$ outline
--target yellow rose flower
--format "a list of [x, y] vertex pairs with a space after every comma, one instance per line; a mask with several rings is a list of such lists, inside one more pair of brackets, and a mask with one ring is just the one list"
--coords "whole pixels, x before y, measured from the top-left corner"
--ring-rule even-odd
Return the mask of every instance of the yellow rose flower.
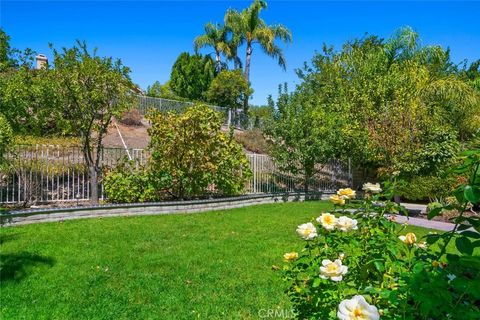
[[290, 253], [285, 253], [283, 257], [285, 261], [290, 262], [295, 260], [298, 259], [298, 253], [296, 252], [288, 252]]
[[329, 213], [323, 213], [321, 216], [316, 219], [316, 221], [322, 225], [326, 230], [334, 230], [337, 224], [337, 218], [333, 215]]
[[329, 196], [331, 197], [329, 198], [332, 203], [338, 205], [343, 206], [345, 203], [345, 199], [338, 195], [331, 195], [333, 196]]
[[350, 188], [345, 188], [343, 189], [339, 189], [336, 194], [344, 199], [354, 199], [356, 195], [356, 192]]
[[413, 245], [417, 240], [416, 235], [413, 233], [408, 233], [404, 236], [399, 236], [399, 239], [408, 245]]

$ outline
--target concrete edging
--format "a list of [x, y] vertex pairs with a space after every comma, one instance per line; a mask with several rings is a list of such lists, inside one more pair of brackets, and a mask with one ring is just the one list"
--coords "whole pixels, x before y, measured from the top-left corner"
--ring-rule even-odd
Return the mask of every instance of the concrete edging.
[[[35, 209], [16, 211], [0, 216], [3, 222], [2, 227], [21, 225], [36, 223], [54, 222], [77, 219], [107, 217], [156, 215], [198, 213], [202, 212], [223, 210], [262, 204], [281, 202], [305, 201], [305, 194], [297, 193], [291, 193], [289, 194], [278, 194], [256, 195], [214, 199], [171, 202], [143, 203], [132, 204], [104, 205], [84, 207], [42, 209]], [[327, 200], [330, 194], [322, 193], [314, 196], [319, 200]]]

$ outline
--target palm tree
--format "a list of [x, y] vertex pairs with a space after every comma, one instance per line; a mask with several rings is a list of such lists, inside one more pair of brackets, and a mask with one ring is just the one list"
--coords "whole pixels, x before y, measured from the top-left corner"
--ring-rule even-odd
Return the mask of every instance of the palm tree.
[[227, 60], [232, 61], [234, 65], [234, 69], [242, 69], [242, 62], [239, 56], [238, 55], [238, 49], [243, 43], [243, 39], [240, 32], [238, 32], [228, 27], [226, 27], [228, 32], [228, 35], [227, 44], [229, 48], [229, 52], [226, 55]]
[[219, 24], [214, 24], [209, 22], [204, 26], [205, 34], [198, 36], [194, 39], [194, 48], [197, 53], [199, 49], [208, 46], [213, 47], [215, 51], [216, 72], [220, 72], [222, 68], [221, 55], [223, 52], [227, 57], [230, 56], [230, 48], [227, 42], [227, 34], [228, 30], [223, 26]]
[[[241, 39], [238, 43], [246, 43], [246, 53], [244, 75], [247, 81], [249, 81], [250, 74], [251, 58], [254, 44], [259, 44], [263, 51], [268, 55], [278, 60], [278, 64], [284, 69], [286, 68], [286, 62], [281, 48], [275, 43], [275, 39], [279, 39], [286, 43], [291, 42], [292, 38], [291, 33], [284, 25], [268, 25], [259, 16], [262, 9], [264, 9], [268, 6], [264, 0], [254, 0], [250, 7], [239, 12], [233, 9], [229, 9], [225, 16], [225, 24], [229, 30], [231, 30]], [[246, 110], [248, 106], [248, 96], [243, 104]]]

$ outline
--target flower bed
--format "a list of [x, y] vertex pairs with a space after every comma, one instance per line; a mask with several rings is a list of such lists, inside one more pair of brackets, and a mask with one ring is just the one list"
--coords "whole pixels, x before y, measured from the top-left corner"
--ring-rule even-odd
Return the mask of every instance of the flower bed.
[[[341, 189], [329, 199], [335, 206], [331, 212], [324, 212], [318, 217], [298, 226], [296, 231], [305, 242], [304, 250], [286, 253], [283, 258], [287, 263], [283, 269], [284, 280], [289, 284], [287, 292], [293, 305], [297, 317], [301, 319], [372, 319], [477, 319], [480, 311], [480, 256], [475, 254], [480, 246], [480, 219], [468, 217], [462, 219], [462, 214], [454, 221], [455, 227], [452, 231], [441, 235], [434, 233], [428, 235], [422, 241], [412, 232], [406, 232], [405, 227], [399, 229], [388, 215], [392, 212], [405, 212], [405, 208], [391, 201], [395, 192], [395, 180], [385, 183], [384, 192], [379, 184], [364, 184], [365, 197], [360, 205], [347, 210], [357, 193], [350, 189]], [[480, 189], [477, 180], [480, 157], [478, 153], [463, 165], [465, 170], [473, 169], [469, 185], [459, 187], [456, 193], [459, 205], [456, 209], [463, 213], [469, 203], [477, 204], [480, 200]], [[446, 248], [453, 238], [460, 255], [446, 253]], [[430, 220], [443, 209], [453, 209], [449, 206], [432, 210], [429, 215]], [[374, 205], [379, 201], [385, 202], [382, 206]], [[466, 230], [473, 227], [476, 231]]]

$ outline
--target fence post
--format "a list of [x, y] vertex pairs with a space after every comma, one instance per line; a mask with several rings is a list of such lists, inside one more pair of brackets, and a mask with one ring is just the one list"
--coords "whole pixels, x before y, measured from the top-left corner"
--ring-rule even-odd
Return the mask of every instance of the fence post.
[[349, 187], [353, 188], [353, 178], [351, 166], [351, 159], [349, 156], [348, 161], [348, 173]]
[[255, 152], [253, 155], [253, 193], [257, 193], [257, 155]]

